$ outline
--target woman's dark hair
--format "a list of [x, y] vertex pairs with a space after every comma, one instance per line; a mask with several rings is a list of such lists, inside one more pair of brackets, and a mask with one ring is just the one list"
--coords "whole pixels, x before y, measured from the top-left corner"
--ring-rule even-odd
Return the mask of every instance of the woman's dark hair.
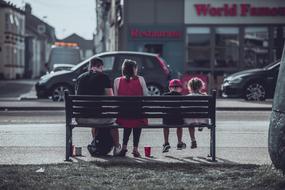
[[130, 80], [130, 78], [135, 76], [134, 69], [137, 68], [137, 64], [136, 61], [131, 60], [127, 59], [125, 59], [122, 65], [122, 75], [126, 77], [127, 80]]
[[196, 92], [202, 90], [200, 89], [204, 88], [204, 83], [200, 78], [196, 77], [192, 78], [191, 80], [189, 80], [188, 84], [188, 88], [190, 88], [192, 92]]

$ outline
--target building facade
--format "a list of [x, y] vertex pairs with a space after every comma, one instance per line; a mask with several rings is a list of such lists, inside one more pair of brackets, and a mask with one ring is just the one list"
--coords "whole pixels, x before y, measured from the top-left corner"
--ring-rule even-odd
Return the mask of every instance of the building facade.
[[25, 78], [37, 78], [46, 73], [47, 72], [46, 63], [48, 62], [49, 56], [51, 50], [51, 46], [53, 45], [56, 39], [55, 33], [55, 29], [51, 26], [42, 20], [32, 14], [32, 9], [31, 5], [27, 4], [25, 6], [25, 15], [26, 19], [25, 30], [26, 30], [25, 37], [25, 66], [24, 73]]
[[[116, 20], [121, 13], [122, 19], [119, 24], [114, 25], [118, 32], [117, 36], [111, 33], [105, 32], [105, 36], [113, 41], [117, 42], [117, 50], [144, 51], [156, 53], [160, 54], [173, 69], [183, 74], [202, 74], [207, 76], [209, 80], [210, 88], [219, 88], [224, 76], [237, 71], [252, 68], [259, 68], [281, 58], [282, 50], [285, 37], [285, 1], [281, 0], [250, 0], [246, 1], [242, 0], [231, 1], [227, 0], [207, 0], [203, 1], [197, 0], [125, 0], [119, 2], [122, 9], [118, 14], [118, 3], [111, 9], [106, 12], [111, 16], [114, 11]], [[108, 26], [112, 26], [110, 21]]]
[[45, 63], [47, 62], [50, 49], [56, 38], [54, 28], [35, 16], [31, 12], [31, 6], [27, 4], [24, 10], [19, 9], [12, 4], [2, 0], [0, 0], [0, 79], [36, 78], [39, 77], [46, 72]]
[[94, 42], [95, 52], [98, 53], [108, 51], [110, 51], [110, 39], [115, 38], [113, 37], [112, 37], [110, 32], [109, 32], [111, 27], [109, 18], [111, 14], [111, 0], [95, 0], [96, 8], [96, 19], [97, 17], [96, 24], [96, 33], [94, 38]]
[[234, 1], [219, 0], [202, 2], [198, 0], [185, 0], [185, 56], [185, 70], [188, 71], [206, 72], [211, 74], [213, 83], [218, 87], [223, 79], [224, 75], [241, 70], [259, 68], [281, 58], [285, 35], [285, 2], [281, 0], [274, 0], [270, 1], [262, 0], [252, 0], [244, 1], [240, 0]]
[[13, 5], [4, 1], [0, 0], [0, 79], [12, 79], [21, 78], [24, 76], [24, 72], [25, 42], [25, 12], [17, 8]]

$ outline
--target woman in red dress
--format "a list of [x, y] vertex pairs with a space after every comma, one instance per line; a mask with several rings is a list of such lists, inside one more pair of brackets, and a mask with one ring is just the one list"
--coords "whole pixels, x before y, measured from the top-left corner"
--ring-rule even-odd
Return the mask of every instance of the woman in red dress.
[[[132, 60], [125, 59], [122, 65], [122, 76], [115, 79], [114, 82], [114, 94], [120, 96], [141, 96], [148, 95], [148, 92], [145, 81], [143, 77], [137, 75], [138, 68], [136, 62]], [[138, 150], [138, 146], [141, 133], [141, 128], [138, 127], [146, 125], [148, 123], [147, 119], [141, 118], [143, 119], [133, 119], [117, 118], [116, 123], [123, 127], [124, 127], [123, 138], [123, 146], [119, 156], [125, 156], [127, 151], [127, 146], [130, 134], [133, 130], [133, 151], [132, 153], [134, 157], [139, 157], [141, 156]]]

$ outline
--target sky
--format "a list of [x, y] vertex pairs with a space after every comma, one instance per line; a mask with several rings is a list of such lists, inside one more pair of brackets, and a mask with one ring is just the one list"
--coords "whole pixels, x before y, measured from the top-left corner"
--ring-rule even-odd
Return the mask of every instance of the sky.
[[61, 39], [66, 37], [73, 33], [76, 33], [86, 39], [92, 39], [95, 32], [96, 23], [95, 4], [95, 0], [4, 0], [9, 1], [14, 4], [18, 7], [23, 8], [26, 3], [30, 3], [32, 7], [32, 14], [38, 17], [55, 28], [57, 38]]

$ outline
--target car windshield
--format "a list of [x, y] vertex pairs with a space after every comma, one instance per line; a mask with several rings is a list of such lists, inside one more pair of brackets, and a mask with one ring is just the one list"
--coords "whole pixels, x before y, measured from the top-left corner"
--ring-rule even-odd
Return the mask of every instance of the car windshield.
[[71, 69], [72, 71], [76, 70], [87, 63], [88, 62], [92, 59], [96, 57], [99, 57], [104, 54], [97, 54], [93, 56], [85, 60], [84, 60], [81, 62], [77, 64], [73, 67]]
[[269, 70], [270, 70], [274, 68], [279, 65], [280, 65], [280, 60], [278, 60], [274, 62], [269, 64], [262, 69]]
[[90, 58], [79, 63], [70, 69], [73, 71], [76, 70], [86, 63], [87, 61], [88, 63], [90, 59], [95, 58], [93, 57]]
[[65, 66], [59, 66], [61, 67], [57, 67], [53, 70], [55, 71], [68, 70], [69, 70], [73, 67]]
[[80, 54], [79, 49], [72, 48], [68, 48], [56, 47], [51, 50], [50, 59], [50, 61], [51, 65], [60, 63], [69, 64], [77, 64], [80, 60]]

